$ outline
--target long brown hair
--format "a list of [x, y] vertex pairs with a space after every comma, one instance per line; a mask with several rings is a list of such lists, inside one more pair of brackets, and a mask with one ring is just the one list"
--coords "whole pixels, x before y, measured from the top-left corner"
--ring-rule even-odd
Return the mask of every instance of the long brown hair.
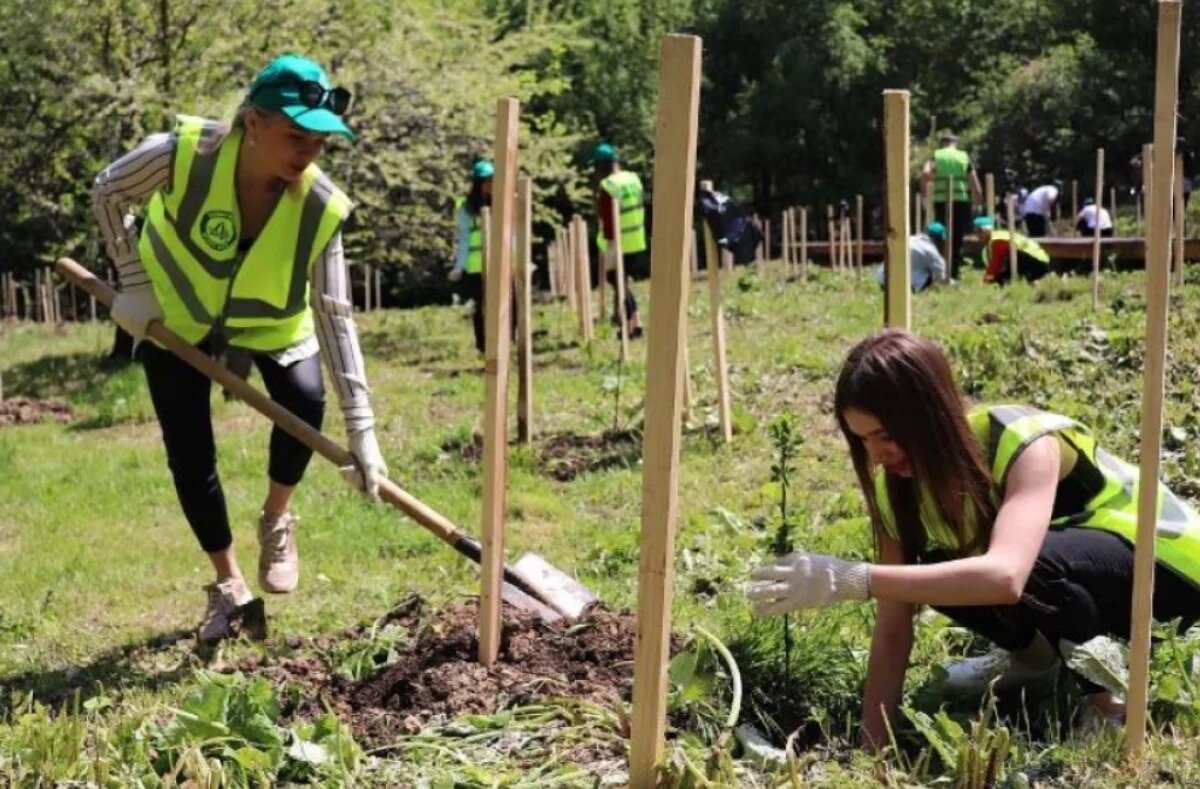
[[925, 549], [926, 533], [920, 517], [920, 500], [924, 494], [954, 535], [964, 556], [987, 544], [996, 509], [991, 496], [992, 481], [982, 447], [968, 424], [962, 397], [945, 354], [938, 345], [903, 329], [888, 329], [862, 340], [848, 353], [837, 380], [834, 406], [839, 425], [847, 442], [877, 538], [883, 522], [875, 488], [873, 465], [862, 440], [850, 431], [844, 412], [851, 408], [873, 415], [906, 454], [913, 475], [909, 478], [886, 474], [887, 491], [905, 560], [914, 563]]

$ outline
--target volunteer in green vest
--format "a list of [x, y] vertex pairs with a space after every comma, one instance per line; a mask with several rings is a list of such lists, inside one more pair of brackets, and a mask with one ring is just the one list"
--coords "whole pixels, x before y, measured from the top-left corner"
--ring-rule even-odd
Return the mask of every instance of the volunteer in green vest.
[[1006, 284], [1011, 278], [1011, 268], [1010, 245], [1016, 245], [1018, 275], [1031, 282], [1043, 278], [1051, 269], [1051, 257], [1035, 240], [1014, 231], [996, 229], [994, 220], [986, 215], [974, 219], [973, 226], [982, 244], [986, 267], [983, 280], [1001, 285]]
[[[969, 156], [957, 147], [957, 136], [947, 133], [940, 137], [941, 146], [925, 164], [921, 176], [922, 191], [928, 198], [931, 188], [934, 210], [934, 218], [944, 225], [949, 225], [948, 214], [953, 218], [949, 275], [952, 280], [958, 280], [962, 258], [962, 245], [974, 213], [972, 204], [982, 204], [984, 199], [977, 172]], [[948, 194], [951, 183], [953, 177], [953, 194]]]
[[494, 166], [491, 161], [479, 160], [472, 166], [470, 187], [466, 196], [458, 198], [455, 203], [457, 233], [454, 265], [448, 277], [453, 282], [462, 281], [461, 291], [463, 298], [472, 301], [472, 323], [476, 348], [480, 354], [485, 353], [485, 339], [484, 258], [485, 254], [482, 218], [483, 208], [491, 205], [491, 193], [494, 176]]
[[[991, 642], [999, 649], [948, 666], [947, 689], [962, 694], [983, 694], [994, 679], [997, 693], [1049, 682], [1075, 647], [1099, 635], [1129, 637], [1139, 471], [1101, 448], [1087, 428], [1072, 419], [1024, 405], [981, 406], [966, 410], [949, 362], [939, 346], [905, 330], [891, 329], [866, 338], [849, 352], [836, 383], [834, 407], [871, 518], [875, 563], [797, 551], [755, 571], [749, 596], [760, 615], [823, 607], [844, 601], [876, 599], [876, 614], [864, 693], [862, 744], [875, 749], [887, 743], [885, 716], [897, 711], [911, 649], [917, 606], [928, 605]], [[1200, 517], [1161, 483], [1153, 616], [1162, 623], [1179, 618], [1184, 629], [1200, 618]], [[1079, 678], [1094, 717], [1117, 722], [1125, 714], [1122, 700], [1111, 691]]]
[[[615, 232], [619, 234], [625, 274], [625, 311], [628, 335], [636, 339], [642, 335], [637, 303], [629, 283], [630, 272], [649, 272], [645, 226], [644, 189], [640, 179], [636, 174], [622, 169], [616, 148], [608, 143], [601, 143], [595, 149], [592, 161], [598, 186], [595, 197], [598, 229], [596, 240], [602, 259], [606, 279], [612, 284], [614, 302], [612, 323], [619, 326], [619, 306], [616, 282], [616, 256], [611, 243]], [[613, 228], [613, 202], [619, 207], [619, 228]]]
[[[353, 206], [349, 199], [314, 163], [332, 134], [354, 139], [342, 118], [350, 103], [350, 92], [334, 86], [318, 63], [289, 53], [274, 59], [256, 75], [231, 123], [181, 116], [172, 132], [153, 135], [101, 172], [93, 187], [93, 208], [109, 254], [119, 270], [122, 288], [112, 308], [113, 319], [133, 336], [145, 373], [182, 511], [215, 570], [199, 635], [206, 642], [226, 637], [252, 597], [236, 559], [222, 484], [218, 476], [210, 404], [210, 380], [145, 336], [153, 320], [214, 357], [230, 346], [250, 353], [272, 398], [317, 429], [322, 425], [325, 399], [319, 355], [324, 355], [338, 395], [355, 465], [342, 470], [348, 480], [374, 497], [387, 470], [376, 438], [363, 361], [352, 315], [341, 229]], [[289, 503], [313, 453], [278, 427], [270, 436], [267, 493], [256, 524], [260, 546], [258, 581], [263, 590], [282, 594], [296, 589], [299, 579], [296, 522]], [[145, 222], [136, 237], [121, 221], [126, 208], [144, 204]]]

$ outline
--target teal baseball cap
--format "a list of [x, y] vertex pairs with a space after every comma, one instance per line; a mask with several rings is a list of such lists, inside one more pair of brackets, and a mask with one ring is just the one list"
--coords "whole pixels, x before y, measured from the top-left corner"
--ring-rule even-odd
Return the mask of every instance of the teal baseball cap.
[[333, 86], [324, 69], [312, 60], [293, 53], [287, 53], [272, 60], [256, 75], [247, 93], [247, 101], [255, 107], [277, 110], [289, 117], [296, 125], [306, 130], [323, 134], [338, 134], [353, 141], [354, 135], [341, 118], [350, 106], [351, 94], [347, 89]]
[[986, 215], [975, 217], [973, 225], [976, 230], [993, 230], [995, 224], [993, 218]]
[[926, 234], [932, 238], [936, 238], [940, 240], [945, 238], [946, 230], [945, 226], [941, 222], [933, 221], [926, 226]]
[[618, 155], [614, 146], [609, 143], [605, 142], [597, 145], [593, 153], [591, 161], [594, 163], [611, 163], [618, 160]]
[[475, 162], [472, 168], [471, 175], [473, 180], [485, 180], [493, 177], [495, 172], [493, 163], [491, 161], [484, 159]]

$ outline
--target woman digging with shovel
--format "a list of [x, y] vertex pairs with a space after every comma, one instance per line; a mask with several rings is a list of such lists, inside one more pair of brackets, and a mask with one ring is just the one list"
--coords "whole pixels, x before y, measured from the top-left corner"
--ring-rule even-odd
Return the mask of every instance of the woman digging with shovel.
[[[180, 116], [174, 132], [152, 135], [96, 178], [92, 204], [110, 256], [118, 268], [122, 288], [112, 306], [113, 319], [135, 338], [135, 355], [142, 362], [180, 503], [190, 525], [215, 571], [198, 637], [207, 643], [229, 635], [242, 607], [252, 599], [236, 560], [223, 490], [218, 476], [210, 406], [210, 380], [152, 341], [142, 343], [153, 319], [213, 357], [229, 346], [250, 353], [272, 398], [318, 430], [324, 416], [324, 386], [317, 352], [324, 355], [338, 393], [355, 465], [342, 473], [373, 497], [387, 470], [377, 442], [361, 353], [351, 309], [347, 271], [340, 230], [353, 205], [314, 163], [331, 133], [354, 139], [342, 118], [351, 100], [348, 90], [333, 87], [320, 65], [290, 53], [274, 59], [257, 74], [231, 124]], [[260, 587], [272, 593], [291, 593], [299, 582], [299, 564], [290, 499], [312, 456], [311, 450], [276, 426], [270, 439], [267, 493], [258, 522]], [[137, 240], [129, 237], [121, 220], [128, 206], [145, 203], [145, 224]]]
[[[861, 341], [847, 356], [837, 382], [834, 407], [873, 523], [876, 563], [853, 562], [799, 551], [755, 571], [749, 596], [760, 615], [823, 607], [842, 601], [877, 599], [876, 616], [865, 686], [862, 739], [864, 747], [876, 749], [887, 743], [885, 721], [898, 707], [913, 640], [914, 614], [918, 605], [928, 605], [997, 646], [991, 654], [949, 665], [947, 684], [952, 693], [981, 695], [994, 680], [997, 692], [1055, 678], [1061, 657], [1096, 635], [1129, 636], [1137, 501], [1137, 470], [1098, 447], [1090, 432], [1074, 420], [1026, 406], [1008, 405], [965, 409], [948, 361], [938, 346], [904, 330], [888, 330]], [[1161, 484], [1153, 615], [1159, 622], [1179, 618], [1184, 629], [1200, 618], [1200, 517]], [[1110, 720], [1121, 720], [1125, 704], [1111, 692], [1080, 678], [1093, 713]]]

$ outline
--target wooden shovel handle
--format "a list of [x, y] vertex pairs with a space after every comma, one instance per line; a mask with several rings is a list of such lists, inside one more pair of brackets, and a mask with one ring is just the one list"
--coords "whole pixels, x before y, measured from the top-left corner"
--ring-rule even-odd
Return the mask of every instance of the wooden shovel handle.
[[[351, 453], [194, 346], [186, 342], [155, 319], [148, 325], [147, 335], [160, 343], [190, 365], [230, 391], [315, 452], [339, 467], [355, 464]], [[382, 479], [379, 484], [380, 497], [434, 534], [461, 554], [479, 564], [482, 550], [477, 540], [461, 531], [444, 516], [390, 480]], [[70, 258], [60, 258], [55, 268], [63, 276], [110, 308], [116, 294], [108, 285]], [[505, 565], [503, 579], [557, 610], [562, 610], [524, 578]]]

